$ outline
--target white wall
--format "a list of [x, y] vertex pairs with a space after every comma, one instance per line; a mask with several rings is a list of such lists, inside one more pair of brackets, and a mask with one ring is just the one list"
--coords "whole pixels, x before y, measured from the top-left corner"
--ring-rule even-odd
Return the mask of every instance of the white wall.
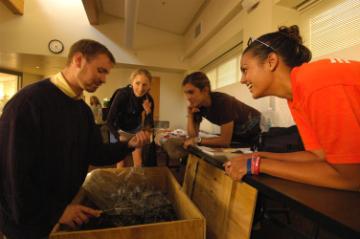
[[96, 40], [107, 46], [113, 53], [118, 62], [123, 63], [162, 67], [164, 68], [187, 69], [186, 65], [180, 60], [184, 49], [183, 37], [175, 34], [165, 32], [151, 28], [142, 26], [138, 26], [136, 32], [134, 46], [135, 51], [124, 48], [122, 41], [123, 21], [113, 18], [105, 16], [100, 17], [103, 24], [95, 26], [90, 25], [82, 4], [80, 0], [31, 0], [25, 1], [24, 11], [24, 15], [22, 16], [12, 14], [3, 4], [0, 4], [0, 51], [15, 53], [21, 53], [46, 55], [50, 55], [48, 48], [48, 42], [52, 39], [56, 38], [62, 40], [65, 46], [65, 50], [61, 55], [66, 56], [70, 46], [76, 41], [82, 38], [88, 38]]
[[[209, 45], [208, 41], [213, 41], [213, 37], [214, 33], [218, 33], [220, 31], [227, 31], [227, 29], [223, 30], [224, 26], [223, 22], [226, 22], [228, 17], [231, 17], [233, 9], [237, 7], [241, 1], [239, 0], [228, 0], [224, 1], [218, 0], [211, 0], [207, 5], [200, 16], [194, 21], [192, 25], [189, 29], [185, 34], [186, 48], [184, 55], [185, 59], [189, 59], [193, 66], [198, 62], [194, 62], [194, 59], [201, 58], [208, 56], [208, 54], [212, 55], [213, 51], [220, 50], [219, 47], [214, 48], [210, 51], [206, 50], [199, 54], [197, 48], [203, 48], [204, 45]], [[223, 44], [230, 39], [233, 34], [232, 32], [227, 32], [227, 34], [223, 36], [224, 37], [219, 39], [214, 43], [218, 46]], [[202, 30], [198, 37], [194, 38], [194, 32], [196, 27], [200, 22]]]
[[[160, 120], [170, 121], [170, 128], [184, 128], [186, 124], [186, 103], [182, 93], [181, 84], [183, 77], [183, 73], [176, 73], [160, 71], [151, 71], [152, 75], [160, 78]], [[118, 88], [123, 87], [130, 83], [129, 77], [131, 73], [134, 69], [114, 68], [111, 72], [107, 79], [107, 81], [104, 85], [100, 86], [98, 90], [94, 94], [85, 93], [86, 100], [89, 104], [90, 95], [96, 95], [102, 102], [104, 98], [110, 98], [115, 90]]]
[[199, 16], [195, 23], [200, 22], [204, 22], [204, 28], [203, 35], [196, 39], [193, 38], [193, 31], [194, 26], [192, 26], [186, 34], [186, 53], [191, 49], [196, 48], [203, 38], [207, 38], [209, 34], [211, 36], [195, 53], [186, 59], [189, 63], [190, 67], [198, 67], [212, 60], [212, 58], [221, 52], [227, 51], [232, 44], [243, 41], [245, 44], [250, 36], [255, 37], [270, 30], [272, 25], [272, 0], [261, 1], [257, 8], [252, 12], [248, 13], [243, 10], [239, 10], [235, 16], [225, 25], [224, 25], [215, 33], [212, 32], [213, 28], [209, 22], [217, 23], [228, 16], [234, 6], [235, 6], [241, 1], [237, 0], [226, 1], [220, 0], [212, 0], [209, 3], [203, 14]]
[[161, 103], [160, 114], [160, 120], [170, 120], [170, 128], [181, 128], [185, 129], [186, 125], [187, 104], [182, 90], [182, 83], [184, 76], [183, 74], [160, 73], [156, 75], [161, 77], [160, 92], [160, 99]]
[[[272, 112], [270, 111], [272, 126], [279, 126], [286, 127], [296, 124], [293, 120], [292, 116], [288, 107], [287, 101], [284, 99], [276, 97], [270, 97], [270, 106], [273, 110]], [[300, 13], [296, 10], [277, 5], [273, 5], [273, 12], [272, 27], [271, 31], [277, 30], [279, 26], [284, 26], [299, 25]], [[303, 30], [300, 25], [301, 34], [303, 34]]]

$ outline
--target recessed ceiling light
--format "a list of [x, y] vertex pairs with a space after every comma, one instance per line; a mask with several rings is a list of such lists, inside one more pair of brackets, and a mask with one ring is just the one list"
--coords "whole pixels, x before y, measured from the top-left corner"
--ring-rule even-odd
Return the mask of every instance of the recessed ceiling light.
[[41, 67], [39, 66], [35, 66], [36, 69], [39, 69]]

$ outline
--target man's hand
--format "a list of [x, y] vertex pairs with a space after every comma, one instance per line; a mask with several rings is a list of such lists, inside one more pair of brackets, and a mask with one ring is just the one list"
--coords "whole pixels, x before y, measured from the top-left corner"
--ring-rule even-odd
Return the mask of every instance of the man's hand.
[[66, 207], [59, 221], [60, 224], [64, 224], [74, 229], [77, 225], [81, 225], [88, 222], [89, 218], [94, 217], [98, 217], [101, 215], [101, 211], [97, 210], [91, 208], [76, 204], [71, 204]]
[[143, 104], [142, 105], [144, 109], [146, 114], [152, 113], [151, 112], [151, 107], [152, 105], [148, 98], [146, 98], [143, 102]]
[[150, 143], [150, 132], [146, 131], [141, 131], [137, 133], [136, 134], [136, 135], [131, 138], [128, 142], [128, 146], [131, 148], [140, 148], [149, 143]]
[[251, 154], [244, 154], [240, 156], [232, 159], [225, 163], [224, 166], [226, 174], [230, 176], [233, 180], [240, 180], [246, 175], [247, 171], [247, 161], [250, 157], [251, 159]]

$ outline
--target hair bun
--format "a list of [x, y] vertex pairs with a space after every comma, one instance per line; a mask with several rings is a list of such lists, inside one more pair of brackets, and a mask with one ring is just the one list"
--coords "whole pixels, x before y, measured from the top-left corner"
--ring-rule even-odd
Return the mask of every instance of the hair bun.
[[279, 27], [279, 32], [282, 34], [295, 41], [299, 44], [301, 45], [303, 43], [302, 38], [300, 35], [299, 28], [297, 25], [294, 25], [289, 27], [283, 26]]

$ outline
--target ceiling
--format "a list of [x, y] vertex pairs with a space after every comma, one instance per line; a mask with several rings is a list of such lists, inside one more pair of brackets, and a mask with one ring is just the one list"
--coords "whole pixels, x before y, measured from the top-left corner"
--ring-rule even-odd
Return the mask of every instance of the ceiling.
[[[139, 0], [137, 19], [137, 24], [139, 24], [158, 29], [176, 34], [183, 35], [198, 15], [210, 0]], [[59, 71], [64, 67], [67, 58], [56, 56], [13, 53], [0, 52], [0, 68], [18, 72], [22, 72], [40, 75], [49, 75]], [[106, 14], [121, 19], [123, 19], [125, 15], [125, 0], [96, 0], [96, 4], [101, 14]], [[122, 64], [121, 66], [132, 67]], [[174, 69], [168, 69], [171, 70], [177, 71]], [[118, 63], [116, 67], [120, 66]]]
[[[169, 32], [181, 35], [183, 35], [196, 17], [201, 11], [209, 0], [139, 0], [137, 19], [137, 23], [143, 25]], [[100, 12], [122, 19], [124, 19], [125, 13], [125, 0], [98, 0]]]

